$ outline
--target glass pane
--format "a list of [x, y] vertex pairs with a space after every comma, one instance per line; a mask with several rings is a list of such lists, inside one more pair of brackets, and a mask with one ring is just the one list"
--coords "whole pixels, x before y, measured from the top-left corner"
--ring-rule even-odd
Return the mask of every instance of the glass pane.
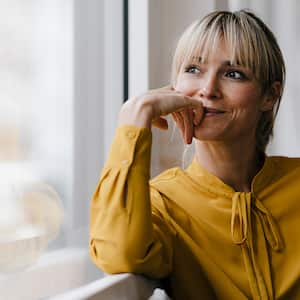
[[[61, 207], [56, 198], [60, 198], [66, 208], [71, 195], [73, 148], [72, 119], [72, 46], [72, 1], [60, 1], [56, 0], [32, 1], [13, 0], [11, 1], [0, 1], [0, 38], [1, 42], [0, 53], [0, 175], [1, 193], [0, 233], [3, 238], [6, 233], [16, 233], [10, 237], [18, 237], [22, 228], [22, 239], [37, 233], [36, 220], [45, 212], [42, 226], [45, 231], [58, 216], [56, 222], [61, 223]], [[64, 245], [65, 230], [61, 230], [59, 235], [52, 247], [59, 247]], [[36, 183], [43, 183], [43, 191], [40, 185], [36, 187]], [[33, 246], [23, 243], [23, 247]], [[48, 245], [44, 243], [43, 249]], [[24, 228], [28, 229], [24, 234]]]

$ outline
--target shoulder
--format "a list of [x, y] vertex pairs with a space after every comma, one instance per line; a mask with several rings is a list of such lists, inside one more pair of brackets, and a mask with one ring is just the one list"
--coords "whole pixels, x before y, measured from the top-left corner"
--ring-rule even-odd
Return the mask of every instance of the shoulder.
[[150, 180], [150, 186], [159, 190], [164, 187], [166, 187], [166, 186], [171, 188], [176, 185], [186, 176], [184, 171], [180, 168], [178, 167], [174, 167], [163, 172]]
[[[169, 199], [175, 200], [183, 190], [184, 182], [186, 181], [186, 177], [185, 173], [181, 168], [177, 167], [175, 167], [167, 170], [150, 180], [150, 187], [152, 195], [158, 193]], [[180, 188], [178, 190], [178, 187], [182, 187]]]
[[182, 202], [182, 199], [185, 199], [188, 194], [194, 191], [193, 188], [193, 183], [186, 171], [178, 167], [176, 167], [167, 170], [150, 180], [150, 186], [151, 196], [156, 198], [161, 197], [167, 203], [177, 203], [177, 205]]
[[152, 210], [152, 214], [157, 217], [158, 216], [166, 222], [172, 230], [172, 232], [176, 232], [175, 228], [170, 224], [173, 224], [174, 214], [174, 210], [177, 211], [177, 201], [182, 197], [181, 193], [183, 189], [178, 190], [180, 178], [184, 175], [184, 171], [178, 167], [167, 170], [150, 180], [150, 195]]
[[272, 178], [271, 182], [275, 183], [276, 182], [288, 182], [288, 186], [292, 186], [292, 182], [296, 186], [297, 186], [300, 178], [300, 158], [296, 157], [275, 156], [271, 156], [267, 159], [271, 162], [270, 166], [271, 164], [270, 172], [265, 174], [270, 175], [272, 174], [271, 178]]
[[295, 171], [298, 172], [300, 171], [300, 157], [295, 157], [277, 156], [270, 156], [269, 158], [273, 163], [278, 172], [279, 171], [280, 171], [284, 173], [287, 173]]
[[174, 232], [176, 232], [176, 226], [174, 226], [174, 220], [176, 224], [182, 224], [179, 226], [183, 226], [183, 224], [190, 222], [190, 214], [188, 209], [189, 205], [186, 200], [193, 201], [193, 196], [195, 196], [195, 193], [192, 187], [192, 182], [186, 171], [178, 167], [174, 168], [168, 169], [152, 179], [150, 182], [150, 193], [152, 209], [155, 213], [161, 215], [164, 220], [173, 228]]

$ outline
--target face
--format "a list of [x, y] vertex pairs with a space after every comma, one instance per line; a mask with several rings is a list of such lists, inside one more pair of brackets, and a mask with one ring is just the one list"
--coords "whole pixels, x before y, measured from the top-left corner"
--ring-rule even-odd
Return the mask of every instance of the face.
[[203, 61], [199, 58], [195, 63], [184, 66], [182, 71], [178, 74], [175, 90], [187, 95], [195, 98], [202, 102], [204, 109], [204, 113], [202, 121], [199, 125], [194, 127], [194, 138], [201, 140], [223, 140], [232, 141], [244, 137], [247, 139], [255, 139], [255, 130], [262, 111], [271, 109], [270, 102], [261, 92], [260, 87], [254, 76], [250, 70], [238, 65], [231, 65], [230, 60], [231, 57], [223, 42], [220, 41], [218, 49], [209, 57], [208, 61]]

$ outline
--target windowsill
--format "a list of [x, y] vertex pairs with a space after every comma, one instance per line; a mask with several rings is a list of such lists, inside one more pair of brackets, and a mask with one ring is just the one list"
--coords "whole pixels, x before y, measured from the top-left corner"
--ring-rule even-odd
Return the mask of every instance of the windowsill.
[[66, 248], [64, 249], [58, 250], [46, 253], [42, 255], [35, 265], [17, 273], [0, 273], [0, 293], [1, 299], [21, 299], [25, 300], [40, 299], [54, 296], [79, 287], [96, 280], [104, 276], [104, 273], [95, 267], [90, 260], [87, 249], [83, 248]]
[[[155, 289], [160, 284], [156, 281], [147, 279], [145, 277], [128, 273], [124, 273], [126, 274], [108, 275], [103, 278], [90, 283], [66, 293], [59, 295], [56, 297], [52, 298], [52, 300], [63, 300], [86, 299], [98, 299], [113, 300], [117, 299], [132, 300], [149, 299], [153, 293]], [[168, 299], [166, 298], [158, 298], [161, 299]]]

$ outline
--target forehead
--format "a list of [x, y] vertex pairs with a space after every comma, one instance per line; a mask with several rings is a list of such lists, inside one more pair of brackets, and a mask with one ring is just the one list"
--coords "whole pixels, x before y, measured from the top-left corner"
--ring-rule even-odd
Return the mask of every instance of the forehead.
[[255, 57], [251, 51], [251, 47], [246, 40], [244, 40], [238, 36], [233, 34], [233, 32], [225, 32], [221, 30], [209, 30], [203, 31], [195, 32], [188, 37], [184, 46], [181, 50], [181, 60], [179, 64], [183, 67], [187, 64], [193, 62], [207, 63], [213, 61], [220, 61], [225, 62], [230, 65], [238, 65], [250, 70], [255, 74], [256, 64]]
[[194, 52], [189, 55], [187, 55], [187, 61], [194, 61], [203, 64], [205, 64], [213, 62], [221, 64], [224, 66], [227, 66], [234, 65], [238, 64], [238, 61], [234, 56], [235, 53], [230, 45], [226, 44], [223, 39], [221, 39], [211, 47], [207, 44], [206, 45], [201, 47], [195, 48]]

